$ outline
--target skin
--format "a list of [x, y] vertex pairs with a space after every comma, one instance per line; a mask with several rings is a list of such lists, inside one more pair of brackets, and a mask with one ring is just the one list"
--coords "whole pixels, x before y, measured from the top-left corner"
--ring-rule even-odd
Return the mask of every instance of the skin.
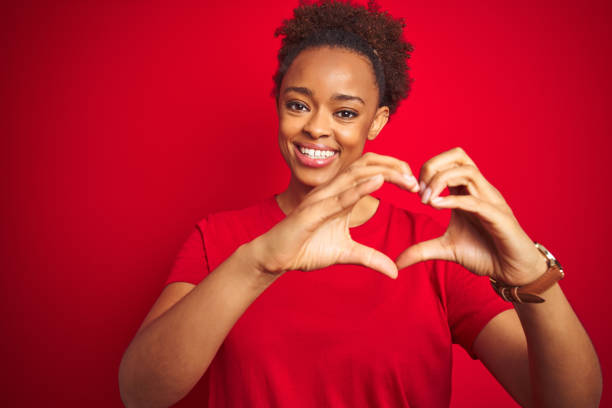
[[[288, 270], [308, 271], [339, 263], [362, 264], [394, 279], [405, 266], [430, 259], [442, 259], [459, 263], [477, 275], [489, 276], [517, 286], [533, 281], [546, 270], [546, 261], [520, 226], [500, 193], [485, 179], [469, 156], [460, 148], [441, 153], [424, 163], [417, 181], [407, 163], [392, 157], [362, 152], [366, 141], [376, 138], [388, 120], [388, 107], [378, 107], [378, 94], [372, 69], [368, 59], [342, 48], [321, 47], [303, 51], [295, 60], [284, 77], [278, 101], [279, 148], [292, 173], [288, 188], [276, 198], [287, 216], [265, 234], [241, 246], [199, 284], [173, 283], [165, 288], [125, 353], [120, 367], [119, 382], [123, 402], [130, 407], [169, 406], [185, 396], [203, 375], [232, 326], [256, 298]], [[474, 344], [474, 352], [512, 396], [523, 406], [597, 407], [601, 393], [601, 373], [597, 357], [589, 338], [557, 284], [541, 295], [547, 302], [540, 304], [522, 304], [493, 318], [479, 334]], [[451, 210], [451, 220], [443, 236], [408, 248], [394, 261], [378, 251], [354, 242], [349, 235], [349, 227], [366, 222], [376, 211], [378, 201], [369, 195], [385, 182], [390, 182], [410, 192], [420, 194], [423, 204]], [[338, 151], [334, 162], [324, 168], [309, 168], [298, 161], [294, 147], [295, 143], [316, 143]], [[441, 198], [440, 193], [448, 187], [451, 195]]]
[[[279, 130], [278, 135], [280, 152], [291, 170], [291, 179], [287, 190], [279, 195], [278, 202], [285, 213], [289, 214], [312, 188], [328, 182], [362, 156], [366, 141], [375, 139], [388, 120], [389, 110], [386, 106], [378, 107], [378, 88], [372, 81], [370, 63], [366, 58], [342, 48], [328, 49], [306, 49], [294, 61], [289, 72], [285, 76], [281, 87], [277, 108], [279, 119]], [[310, 142], [323, 145], [338, 151], [338, 157], [332, 164], [320, 169], [315, 169], [302, 165], [296, 157], [294, 144], [300, 142]], [[313, 53], [321, 58], [316, 65], [310, 64]], [[362, 71], [351, 71], [352, 66], [356, 63], [362, 67]], [[357, 207], [358, 212], [367, 211], [361, 203]], [[371, 207], [374, 203], [370, 200], [365, 200]], [[335, 58], [339, 55], [348, 58]]]

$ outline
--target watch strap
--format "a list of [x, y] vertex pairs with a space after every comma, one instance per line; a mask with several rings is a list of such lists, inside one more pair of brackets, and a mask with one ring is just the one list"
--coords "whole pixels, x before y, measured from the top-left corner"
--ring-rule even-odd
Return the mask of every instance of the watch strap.
[[521, 286], [511, 286], [497, 280], [490, 278], [491, 283], [494, 289], [504, 300], [515, 303], [541, 303], [545, 301], [539, 295], [551, 287], [565, 276], [563, 269], [555, 257], [542, 245], [536, 242], [535, 246], [547, 259], [548, 270], [536, 280], [528, 284]]
[[552, 265], [544, 274], [534, 281], [524, 286], [511, 286], [491, 278], [489, 278], [494, 289], [504, 300], [515, 303], [541, 303], [545, 301], [539, 295], [543, 292], [553, 286], [553, 285], [564, 277], [564, 272], [556, 265]]

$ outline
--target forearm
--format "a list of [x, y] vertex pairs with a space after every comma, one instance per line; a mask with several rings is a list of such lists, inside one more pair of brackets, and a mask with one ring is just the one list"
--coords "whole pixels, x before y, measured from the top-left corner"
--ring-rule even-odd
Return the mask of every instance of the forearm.
[[515, 306], [526, 336], [528, 348], [531, 391], [535, 407], [597, 407], [601, 396], [602, 382], [601, 372], [597, 356], [590, 339], [564, 295], [559, 285], [555, 285], [541, 295], [546, 302], [538, 304], [519, 304]]
[[120, 369], [119, 378], [122, 398], [128, 407], [163, 407], [171, 405], [188, 393], [201, 377], [208, 367], [228, 333], [238, 319], [256, 298], [278, 277], [260, 272], [248, 261], [250, 249], [247, 244], [241, 247], [181, 300], [138, 333], [124, 354]]

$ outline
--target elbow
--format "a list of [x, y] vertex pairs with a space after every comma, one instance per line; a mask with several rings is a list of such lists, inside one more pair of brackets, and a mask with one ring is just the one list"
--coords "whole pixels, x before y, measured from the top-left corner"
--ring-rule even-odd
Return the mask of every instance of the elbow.
[[138, 408], [139, 404], [131, 399], [129, 395], [124, 392], [120, 390], [120, 394], [121, 400], [123, 404], [126, 408]]
[[581, 390], [582, 403], [575, 406], [588, 407], [592, 407], [596, 408], [599, 407], [603, 389], [603, 381], [601, 369], [598, 359], [595, 356], [595, 362], [585, 376], [584, 374]]
[[118, 382], [120, 397], [125, 407], [130, 408], [150, 407], [159, 406], [146, 401], [147, 393], [143, 392], [144, 388], [142, 382], [138, 380], [138, 374], [136, 369], [137, 365], [132, 361], [127, 350], [120, 363], [118, 375]]
[[598, 365], [584, 375], [576, 375], [573, 381], [561, 390], [556, 387], [549, 387], [542, 389], [535, 389], [533, 395], [534, 399], [532, 404], [526, 405], [535, 408], [546, 408], [551, 407], [558, 408], [562, 408], [566, 407], [571, 408], [577, 407], [586, 408], [595, 408], [599, 407], [602, 394], [603, 385], [601, 371]]
[[599, 407], [603, 389], [603, 379], [600, 366], [598, 364], [594, 374], [591, 383], [589, 395], [587, 399], [590, 405], [584, 405], [588, 407], [592, 406], [595, 408]]
[[131, 370], [127, 361], [126, 355], [124, 355], [121, 361], [119, 368], [118, 378], [118, 382], [120, 397], [125, 407], [130, 408], [137, 408], [142, 405], [139, 404], [134, 392], [135, 387], [133, 386], [132, 375], [130, 375]]
[[153, 370], [141, 359], [135, 357], [130, 354], [128, 349], [123, 357], [119, 367], [118, 378], [118, 382], [120, 397], [125, 407], [130, 408], [163, 408], [168, 407], [174, 404], [184, 397], [188, 392], [176, 386], [170, 387], [165, 382], [162, 374], [157, 370]]

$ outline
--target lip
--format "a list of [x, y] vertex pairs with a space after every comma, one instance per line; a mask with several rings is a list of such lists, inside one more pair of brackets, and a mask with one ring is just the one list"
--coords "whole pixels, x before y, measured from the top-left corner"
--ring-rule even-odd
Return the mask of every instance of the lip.
[[[338, 155], [338, 151], [323, 145], [308, 143], [295, 143], [294, 148], [298, 161], [303, 165], [308, 167], [317, 168], [325, 167], [334, 161]], [[336, 153], [328, 158], [315, 159], [303, 154], [298, 147], [302, 147], [324, 151], [332, 151]]]

